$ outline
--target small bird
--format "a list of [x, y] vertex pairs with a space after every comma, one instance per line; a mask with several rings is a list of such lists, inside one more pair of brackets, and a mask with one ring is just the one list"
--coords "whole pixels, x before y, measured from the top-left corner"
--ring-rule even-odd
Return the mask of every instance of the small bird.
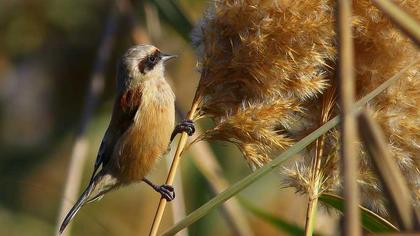
[[144, 181], [169, 201], [175, 199], [175, 193], [173, 187], [168, 185], [155, 185], [145, 177], [152, 168], [158, 158], [168, 153], [170, 143], [177, 133], [185, 132], [189, 135], [193, 134], [195, 130], [193, 122], [186, 119], [174, 128], [175, 119], [174, 94], [170, 86], [164, 78], [164, 63], [175, 56], [165, 54], [152, 45], [136, 45], [127, 50], [118, 66], [117, 79], [117, 94], [113, 109], [111, 121], [102, 140], [89, 184], [63, 221], [59, 230], [60, 235], [83, 205], [99, 199], [107, 192], [129, 184]]

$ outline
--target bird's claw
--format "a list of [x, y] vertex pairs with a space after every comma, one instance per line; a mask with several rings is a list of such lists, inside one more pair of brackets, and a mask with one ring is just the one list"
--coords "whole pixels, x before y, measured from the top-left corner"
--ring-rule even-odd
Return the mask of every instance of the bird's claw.
[[178, 125], [182, 131], [186, 132], [189, 136], [193, 135], [195, 132], [195, 126], [193, 121], [191, 120], [186, 120], [188, 119], [184, 120]]
[[157, 186], [157, 188], [155, 190], [160, 193], [162, 197], [166, 199], [168, 201], [172, 201], [175, 197], [175, 193], [174, 188], [173, 186], [164, 184], [164, 185]]
[[193, 135], [195, 132], [195, 126], [193, 121], [191, 120], [185, 119], [175, 127], [174, 131], [173, 131], [171, 136], [170, 141], [172, 141], [178, 133], [186, 132], [189, 136]]

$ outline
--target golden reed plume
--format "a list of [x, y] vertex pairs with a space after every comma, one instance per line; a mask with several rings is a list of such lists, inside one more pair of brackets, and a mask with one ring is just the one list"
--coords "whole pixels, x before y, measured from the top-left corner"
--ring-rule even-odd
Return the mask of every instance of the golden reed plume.
[[[202, 74], [196, 96], [199, 105], [198, 116], [209, 116], [216, 125], [197, 139], [204, 139], [228, 141], [237, 145], [252, 168], [262, 165], [275, 155], [320, 126], [328, 118], [337, 114], [339, 108], [335, 102], [336, 92], [334, 88], [336, 55], [334, 20], [334, 1], [280, 0], [217, 0], [210, 8], [193, 32], [193, 40], [199, 59], [199, 68]], [[355, 0], [353, 23], [357, 87], [357, 98], [361, 97], [395, 74], [419, 55], [416, 49], [382, 13], [367, 0]], [[420, 198], [420, 158], [420, 65], [416, 65], [399, 82], [377, 97], [368, 105], [387, 136], [391, 153], [404, 173], [418, 202]], [[313, 160], [316, 155], [319, 159], [319, 179], [315, 180], [320, 190], [332, 192], [341, 191], [338, 157], [338, 130], [333, 130], [307, 149], [303, 159], [285, 171], [286, 183], [306, 194], [313, 185]], [[385, 212], [380, 185], [362, 148], [359, 180], [364, 204], [379, 212]], [[420, 5], [417, 0], [405, 1], [400, 0], [395, 3], [420, 20]]]

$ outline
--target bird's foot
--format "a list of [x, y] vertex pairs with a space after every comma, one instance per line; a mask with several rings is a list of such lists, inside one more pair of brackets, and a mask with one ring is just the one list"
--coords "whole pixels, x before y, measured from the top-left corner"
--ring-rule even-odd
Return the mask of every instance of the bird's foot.
[[164, 185], [157, 186], [157, 188], [155, 188], [155, 191], [159, 192], [163, 198], [165, 198], [168, 202], [173, 200], [174, 198], [175, 200], [175, 193], [174, 188], [173, 186], [164, 184]]
[[146, 178], [144, 178], [143, 181], [153, 188], [156, 192], [160, 193], [162, 197], [166, 199], [168, 201], [172, 201], [175, 197], [175, 193], [174, 188], [173, 186], [164, 184], [165, 185], [156, 185]]
[[184, 120], [176, 126], [172, 133], [170, 140], [171, 142], [175, 137], [178, 133], [186, 132], [190, 137], [195, 131], [195, 126], [193, 121], [191, 120], [186, 119]]

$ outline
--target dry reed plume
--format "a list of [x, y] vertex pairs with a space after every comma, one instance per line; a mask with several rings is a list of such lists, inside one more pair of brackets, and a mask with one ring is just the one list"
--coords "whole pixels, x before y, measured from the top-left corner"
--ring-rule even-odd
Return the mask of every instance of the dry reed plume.
[[[319, 15], [318, 12], [324, 10], [325, 3], [298, 1], [294, 1], [286, 5], [279, 2], [267, 1], [216, 1], [213, 8], [208, 11], [206, 16], [197, 27], [193, 36], [193, 41], [197, 46], [199, 53], [201, 70], [203, 75], [200, 81], [198, 93], [201, 98], [201, 113], [213, 118], [216, 124], [215, 128], [207, 131], [203, 138], [229, 141], [237, 145], [252, 166], [260, 166], [268, 161], [271, 153], [286, 148], [293, 143], [293, 135], [299, 117], [303, 114], [305, 104], [314, 99], [328, 86], [328, 76], [331, 72], [328, 63], [334, 59], [334, 48], [330, 41], [333, 36], [331, 21], [331, 14]], [[305, 16], [296, 15], [290, 8], [306, 12]]]
[[[197, 49], [202, 77], [198, 87], [196, 99], [199, 103], [199, 113], [195, 118], [208, 115], [216, 125], [197, 139], [203, 139], [228, 141], [237, 145], [250, 165], [256, 167], [263, 165], [275, 154], [291, 145], [327, 121], [333, 115], [338, 114], [338, 107], [335, 102], [336, 92], [334, 84], [336, 51], [334, 39], [334, 1], [221, 0], [215, 1], [193, 33], [193, 41]], [[353, 21], [357, 93], [358, 99], [375, 88], [419, 56], [414, 46], [369, 0], [358, 0], [353, 3]], [[405, 175], [417, 202], [420, 198], [420, 173], [419, 169], [420, 141], [420, 65], [416, 65], [398, 82], [368, 105], [374, 112], [374, 117], [383, 129], [392, 155]], [[338, 160], [338, 130], [332, 130], [307, 149], [305, 158], [285, 170], [286, 183], [303, 193], [319, 193], [341, 191]], [[362, 158], [359, 177], [363, 203], [378, 212], [385, 213], [386, 209], [382, 197], [382, 189], [362, 148], [361, 154]], [[420, 3], [414, 0], [404, 1], [395, 2], [420, 20]]]

